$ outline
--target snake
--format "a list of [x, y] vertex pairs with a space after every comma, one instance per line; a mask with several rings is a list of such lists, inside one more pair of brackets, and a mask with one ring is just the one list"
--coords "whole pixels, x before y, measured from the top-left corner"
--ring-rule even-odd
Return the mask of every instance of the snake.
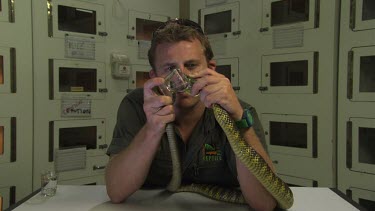
[[[229, 115], [227, 111], [217, 104], [214, 104], [212, 107], [215, 118], [223, 130], [234, 153], [237, 157], [258, 180], [263, 186], [275, 199], [279, 208], [284, 209], [289, 209], [293, 204], [294, 200], [292, 191], [284, 181], [273, 172], [266, 162], [245, 140], [241, 134], [234, 121]], [[166, 132], [171, 153], [172, 165], [172, 177], [166, 189], [171, 192], [192, 192], [200, 194], [215, 200], [240, 204], [247, 204], [240, 190], [224, 188], [216, 185], [200, 184], [181, 185], [181, 163], [179, 158], [179, 154], [176, 142], [174, 136], [173, 124], [169, 123], [166, 127]]]

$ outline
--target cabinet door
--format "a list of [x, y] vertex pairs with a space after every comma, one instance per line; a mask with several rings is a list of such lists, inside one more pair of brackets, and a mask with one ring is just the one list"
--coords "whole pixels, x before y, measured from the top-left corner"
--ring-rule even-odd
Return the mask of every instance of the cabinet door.
[[269, 152], [290, 155], [294, 155], [313, 158], [317, 156], [317, 151], [316, 128], [317, 120], [315, 116], [290, 115], [291, 114], [262, 114], [261, 117], [266, 136], [266, 141], [268, 148]]
[[4, 210], [8, 208], [11, 205], [15, 203], [15, 187], [13, 186], [11, 187], [0, 187], [0, 210]]
[[15, 92], [15, 70], [16, 72], [15, 65], [15, 58], [16, 54], [14, 48], [9, 48], [0, 46], [0, 94], [3, 93], [10, 93]]
[[357, 47], [352, 49], [349, 53], [349, 59], [348, 64], [349, 62], [348, 68], [349, 66], [348, 75], [348, 98], [353, 101], [375, 101], [375, 70], [374, 72], [375, 64], [375, 46], [368, 46], [366, 47]]
[[[150, 44], [151, 39], [152, 37], [152, 33], [166, 22], [170, 18], [167, 16], [159, 15], [150, 13], [134, 11], [135, 10], [129, 10], [129, 18], [128, 33], [127, 38], [129, 41], [129, 45], [134, 46], [138, 46], [141, 42]], [[147, 59], [147, 52], [141, 53], [143, 52], [138, 52], [138, 56], [144, 59]], [[145, 46], [139, 46], [138, 51], [147, 50], [141, 48]]]
[[265, 94], [278, 94], [282, 93], [299, 94], [299, 93], [312, 94], [317, 92], [317, 75], [318, 69], [317, 65], [319, 57], [317, 52], [309, 52], [307, 53], [291, 53], [279, 55], [268, 55], [262, 56], [262, 73], [261, 86], [258, 88]]
[[375, 29], [375, 2], [372, 0], [354, 0], [351, 6], [351, 29], [355, 31], [368, 30]]
[[220, 59], [216, 59], [216, 72], [222, 74], [227, 77], [230, 81], [234, 90], [238, 92], [240, 91], [239, 80], [239, 59], [237, 58], [218, 58]]
[[348, 168], [354, 171], [366, 173], [375, 174], [375, 153], [374, 155], [375, 147], [375, 119], [359, 118], [350, 118], [350, 120], [347, 124], [348, 126], [347, 130], [348, 135], [347, 152], [347, 164]]
[[14, 11], [15, 13], [14, 1], [6, 0], [0, 0], [0, 22], [14, 22]]
[[319, 0], [293, 1], [295, 0], [263, 0], [262, 17], [262, 31], [267, 32], [279, 28], [294, 26], [301, 26], [303, 30], [315, 28], [318, 26]]
[[58, 38], [66, 38], [66, 36], [77, 36], [89, 38], [93, 38], [99, 42], [104, 42], [107, 35], [106, 30], [105, 12], [104, 5], [90, 2], [79, 1], [69, 0], [47, 0], [48, 20], [48, 36]]
[[349, 189], [350, 190], [352, 195], [352, 199], [360, 204], [360, 205], [368, 210], [375, 210], [375, 191], [373, 190], [369, 190], [357, 188], [354, 187]]
[[236, 3], [224, 4], [220, 5], [201, 9], [200, 14], [201, 25], [204, 31], [207, 35], [209, 39], [221, 40], [237, 38], [240, 36], [241, 32], [239, 28], [240, 17], [239, 2], [234, 2]]
[[16, 160], [16, 139], [15, 135], [16, 131], [16, 123], [15, 118], [0, 118], [0, 164], [3, 164], [13, 162]]
[[50, 82], [54, 82], [50, 86], [50, 99], [62, 99], [62, 95], [69, 96], [80, 96], [84, 95], [86, 99], [104, 99], [107, 91], [106, 86], [106, 77], [105, 64], [100, 62], [77, 61], [73, 60], [65, 60], [49, 59], [50, 73]]

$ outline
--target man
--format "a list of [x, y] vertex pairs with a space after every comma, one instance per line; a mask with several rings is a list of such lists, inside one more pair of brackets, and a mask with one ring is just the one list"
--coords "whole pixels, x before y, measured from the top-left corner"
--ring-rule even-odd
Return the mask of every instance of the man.
[[[189, 20], [176, 19], [167, 22], [154, 32], [151, 47], [149, 51], [149, 61], [152, 68], [150, 72], [151, 79], [146, 82], [143, 89], [138, 89], [128, 94], [122, 102], [118, 111], [118, 118], [112, 141], [107, 153], [111, 156], [109, 163], [106, 169], [106, 182], [108, 194], [112, 202], [117, 203], [124, 201], [132, 194], [143, 186], [152, 186], [165, 187], [169, 182], [172, 172], [172, 167], [169, 148], [165, 130], [167, 123], [173, 123], [175, 127], [176, 137], [182, 164], [182, 183], [209, 183], [224, 186], [235, 186], [239, 184], [245, 199], [251, 207], [257, 210], [271, 210], [277, 205], [274, 199], [253, 175], [234, 154], [223, 131], [215, 120], [211, 107], [214, 104], [218, 104], [227, 111], [232, 119], [239, 122], [244, 115], [244, 108], [249, 109], [254, 121], [252, 126], [248, 125], [241, 129], [242, 133], [246, 140], [266, 161], [273, 168], [269, 158], [259, 138], [264, 139], [263, 132], [255, 111], [250, 105], [239, 101], [228, 79], [215, 71], [215, 64], [212, 51], [208, 41], [199, 25]], [[175, 68], [179, 68], [184, 74], [196, 79], [192, 89], [191, 95], [184, 93], [178, 93], [173, 101], [171, 97], [156, 94], [154, 88], [162, 84], [166, 75]]]

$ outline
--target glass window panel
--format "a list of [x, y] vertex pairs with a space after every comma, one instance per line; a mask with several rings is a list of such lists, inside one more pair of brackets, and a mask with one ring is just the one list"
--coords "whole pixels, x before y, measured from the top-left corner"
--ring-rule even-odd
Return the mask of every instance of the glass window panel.
[[375, 164], [375, 128], [369, 128], [359, 127], [359, 162], [362, 163]]
[[211, 34], [215, 34], [231, 32], [232, 30], [231, 25], [232, 27], [232, 10], [227, 10], [229, 11], [225, 11], [217, 13], [209, 14], [204, 16], [204, 27], [205, 33], [209, 35]]
[[136, 39], [139, 40], [146, 40], [150, 41], [152, 37], [152, 33], [162, 25], [165, 23], [157, 21], [136, 18]]
[[373, 0], [363, 0], [362, 13], [362, 20], [364, 21], [368, 20], [375, 19], [375, 1]]
[[4, 153], [4, 128], [2, 125], [0, 128], [0, 155], [3, 155]]
[[366, 200], [366, 199], [359, 198], [359, 204], [363, 207], [370, 211], [373, 210], [375, 210], [375, 201]]
[[95, 69], [81, 68], [72, 68], [60, 67], [59, 70], [59, 91], [62, 92], [96, 92], [97, 90], [97, 70]]
[[301, 61], [276, 62], [272, 63], [271, 62], [270, 80], [271, 86], [306, 86], [308, 83], [308, 62], [307, 60], [303, 60]]
[[3, 56], [0, 55], [0, 84], [4, 84], [4, 67]]
[[222, 74], [230, 80], [231, 80], [231, 65], [217, 65], [215, 71], [221, 74]]
[[66, 31], [91, 34], [96, 34], [96, 11], [94, 11], [65, 6], [59, 4], [58, 9], [58, 29], [62, 31]]
[[309, 0], [283, 0], [279, 1], [273, 2], [271, 4], [271, 26], [274, 26], [295, 23], [300, 22], [304, 22], [309, 20]]
[[307, 148], [307, 124], [305, 123], [301, 123], [279, 122], [275, 122], [271, 121], [270, 124], [270, 144], [273, 145], [301, 148]]
[[136, 73], [136, 88], [142, 88], [145, 82], [150, 79], [149, 73], [148, 72], [144, 72], [138, 71]]
[[365, 56], [360, 58], [360, 76], [359, 91], [362, 92], [375, 92], [375, 56]]
[[85, 127], [63, 128], [59, 128], [59, 148], [72, 147], [82, 146], [86, 146], [87, 149], [96, 149], [97, 147], [97, 130], [96, 126], [89, 126]]

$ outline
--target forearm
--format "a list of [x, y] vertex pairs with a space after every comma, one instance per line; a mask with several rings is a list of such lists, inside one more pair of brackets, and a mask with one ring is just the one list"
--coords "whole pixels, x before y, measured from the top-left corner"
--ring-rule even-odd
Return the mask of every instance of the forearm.
[[157, 133], [146, 125], [139, 131], [139, 132], [128, 147], [118, 154], [112, 157], [111, 158], [106, 169], [106, 182], [107, 192], [112, 202], [117, 203], [123, 201], [142, 186], [146, 178], [153, 159], [159, 145], [162, 133]]
[[253, 174], [245, 167], [243, 163], [236, 158], [237, 172], [241, 190], [244, 197], [246, 201], [250, 206], [256, 210], [260, 211], [261, 210], [273, 210], [276, 206], [276, 202], [272, 195], [268, 192]]
[[[241, 189], [246, 201], [248, 202], [250, 206], [257, 210], [272, 210], [276, 207], [276, 202], [272, 195], [268, 192], [253, 174], [247, 168], [238, 158], [236, 158], [237, 172], [240, 185]], [[263, 147], [253, 128], [251, 128], [241, 132], [243, 132], [243, 136], [248, 144], [264, 159], [273, 172], [275, 170], [270, 159]]]

